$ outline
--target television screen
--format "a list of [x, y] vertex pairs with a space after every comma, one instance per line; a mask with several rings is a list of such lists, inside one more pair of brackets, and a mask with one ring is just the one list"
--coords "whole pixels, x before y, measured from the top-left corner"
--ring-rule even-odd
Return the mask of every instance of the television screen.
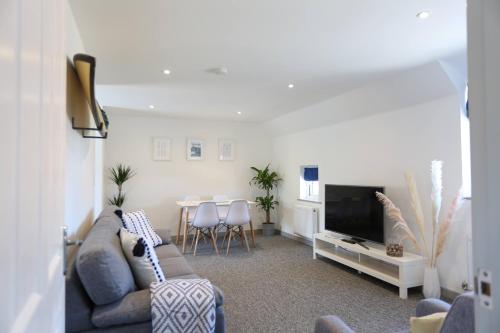
[[377, 199], [375, 193], [376, 191], [384, 193], [384, 187], [378, 187], [351, 186], [339, 185], [325, 185], [325, 229], [330, 231], [347, 235], [355, 239], [367, 240], [379, 243], [384, 243], [384, 211], [383, 206]]

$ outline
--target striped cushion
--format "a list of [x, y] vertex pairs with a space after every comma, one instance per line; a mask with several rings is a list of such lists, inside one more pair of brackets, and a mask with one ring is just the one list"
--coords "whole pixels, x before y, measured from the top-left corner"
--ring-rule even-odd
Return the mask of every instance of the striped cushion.
[[163, 240], [159, 237], [156, 233], [152, 227], [148, 218], [143, 210], [140, 210], [132, 212], [122, 214], [122, 221], [125, 227], [128, 231], [139, 235], [143, 237], [148, 241], [155, 247], [161, 245]]
[[136, 284], [142, 289], [148, 288], [152, 282], [163, 282], [166, 280], [163, 272], [159, 264], [158, 258], [154, 249], [149, 242], [142, 237], [134, 233], [132, 233], [121, 227], [120, 232], [120, 238], [123, 251], [134, 274]]

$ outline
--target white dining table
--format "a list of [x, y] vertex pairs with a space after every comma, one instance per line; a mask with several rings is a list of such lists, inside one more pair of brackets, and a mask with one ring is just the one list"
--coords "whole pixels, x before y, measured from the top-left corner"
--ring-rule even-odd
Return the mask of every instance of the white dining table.
[[[176, 239], [176, 244], [179, 245], [181, 229], [183, 229], [182, 249], [182, 253], [185, 253], [186, 242], [187, 238], [188, 228], [189, 212], [189, 208], [196, 208], [203, 202], [207, 202], [207, 200], [203, 201], [195, 201], [192, 200], [188, 201], [176, 201], [176, 205], [180, 207], [180, 216], [178, 225], [178, 229]], [[215, 202], [217, 206], [222, 207], [229, 207], [231, 202], [235, 200], [219, 201]], [[255, 247], [255, 237], [252, 220], [249, 224], [251, 233], [253, 247]], [[257, 204], [257, 202], [247, 200], [248, 205], [253, 205]], [[184, 210], [186, 210], [186, 216], [184, 220], [183, 217]], [[184, 221], [184, 228], [181, 227]]]

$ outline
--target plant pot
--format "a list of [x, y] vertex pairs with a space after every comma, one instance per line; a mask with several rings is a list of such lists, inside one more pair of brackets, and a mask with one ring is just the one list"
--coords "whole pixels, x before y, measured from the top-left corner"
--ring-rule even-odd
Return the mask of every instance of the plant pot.
[[424, 272], [424, 278], [423, 293], [426, 298], [440, 298], [441, 292], [438, 272], [436, 267], [426, 266]]
[[274, 235], [275, 225], [274, 223], [263, 223], [262, 226], [262, 230], [263, 236], [272, 236]]

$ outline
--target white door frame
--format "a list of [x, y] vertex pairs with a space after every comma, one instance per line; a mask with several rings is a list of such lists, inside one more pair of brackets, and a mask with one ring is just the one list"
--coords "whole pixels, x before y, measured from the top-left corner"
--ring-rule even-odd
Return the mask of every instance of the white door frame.
[[61, 0], [2, 0], [0, 6], [0, 104], [1, 116], [0, 147], [1, 168], [0, 173], [0, 200], [2, 207], [0, 242], [0, 283], [1, 287], [0, 332], [64, 332], [64, 286], [61, 226], [64, 222], [65, 127], [66, 123], [65, 100], [65, 27], [64, 14], [65, 2]]
[[500, 96], [500, 0], [476, 0], [468, 2], [468, 57], [471, 129], [472, 191], [472, 218], [474, 267], [476, 278], [480, 269], [484, 269], [491, 273], [492, 309], [483, 305], [479, 296], [476, 296], [475, 309], [475, 318], [476, 332], [498, 332], [500, 325], [500, 262], [499, 258], [500, 250]]

